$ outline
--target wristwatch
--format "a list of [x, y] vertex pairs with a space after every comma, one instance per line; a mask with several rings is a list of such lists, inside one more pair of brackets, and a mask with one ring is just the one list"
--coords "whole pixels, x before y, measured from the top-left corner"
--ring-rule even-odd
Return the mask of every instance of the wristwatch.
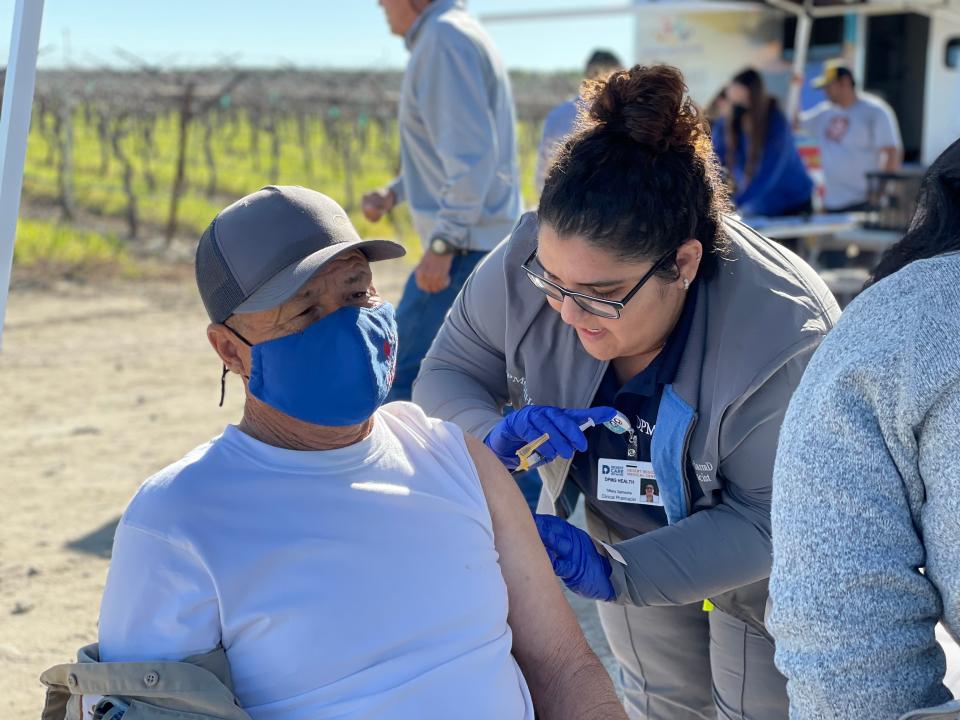
[[127, 703], [115, 697], [104, 697], [91, 709], [93, 720], [121, 720], [129, 708]]
[[435, 236], [429, 240], [428, 249], [432, 254], [441, 255], [465, 254], [469, 252], [451, 243], [445, 238], [441, 236]]

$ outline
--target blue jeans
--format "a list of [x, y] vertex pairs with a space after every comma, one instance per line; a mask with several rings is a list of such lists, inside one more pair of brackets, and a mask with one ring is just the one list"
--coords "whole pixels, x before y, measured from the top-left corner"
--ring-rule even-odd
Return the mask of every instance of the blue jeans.
[[421, 363], [431, 345], [456, 297], [474, 268], [487, 252], [471, 252], [464, 255], [454, 255], [450, 273], [450, 286], [438, 293], [427, 293], [416, 285], [415, 273], [411, 273], [406, 283], [402, 297], [396, 311], [398, 334], [397, 372], [387, 402], [411, 399], [413, 383], [419, 371]]

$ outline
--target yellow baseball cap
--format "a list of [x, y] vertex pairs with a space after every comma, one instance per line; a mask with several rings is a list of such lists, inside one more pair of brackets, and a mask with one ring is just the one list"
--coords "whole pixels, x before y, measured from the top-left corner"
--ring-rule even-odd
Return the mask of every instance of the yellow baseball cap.
[[822, 74], [811, 81], [811, 87], [819, 89], [845, 76], [853, 78], [853, 74], [846, 60], [839, 58], [826, 61]]

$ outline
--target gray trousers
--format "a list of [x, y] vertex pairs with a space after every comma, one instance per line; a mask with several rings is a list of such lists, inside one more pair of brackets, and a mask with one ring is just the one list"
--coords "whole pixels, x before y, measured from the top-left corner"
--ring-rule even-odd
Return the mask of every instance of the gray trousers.
[[785, 679], [776, 669], [773, 662], [774, 646], [770, 640], [742, 622], [718, 610], [704, 612], [700, 603], [682, 606], [652, 607], [623, 606], [600, 602], [597, 606], [601, 622], [612, 653], [618, 662], [628, 715], [635, 720], [787, 720], [788, 704]]

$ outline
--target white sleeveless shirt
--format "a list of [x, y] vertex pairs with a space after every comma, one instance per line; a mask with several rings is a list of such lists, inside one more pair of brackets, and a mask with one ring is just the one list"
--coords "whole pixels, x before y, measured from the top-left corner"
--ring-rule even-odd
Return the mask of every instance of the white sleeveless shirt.
[[512, 637], [507, 621], [507, 593], [498, 562], [489, 510], [460, 429], [428, 418], [413, 404], [394, 403], [376, 412], [373, 433], [360, 443], [335, 451], [300, 452], [263, 445], [231, 425], [222, 435], [145, 482], [119, 525], [100, 617], [101, 658], [106, 661], [179, 659], [224, 644], [241, 704], [255, 720], [317, 720], [323, 718], [460, 718], [533, 719], [533, 709], [526, 683], [511, 653]]

